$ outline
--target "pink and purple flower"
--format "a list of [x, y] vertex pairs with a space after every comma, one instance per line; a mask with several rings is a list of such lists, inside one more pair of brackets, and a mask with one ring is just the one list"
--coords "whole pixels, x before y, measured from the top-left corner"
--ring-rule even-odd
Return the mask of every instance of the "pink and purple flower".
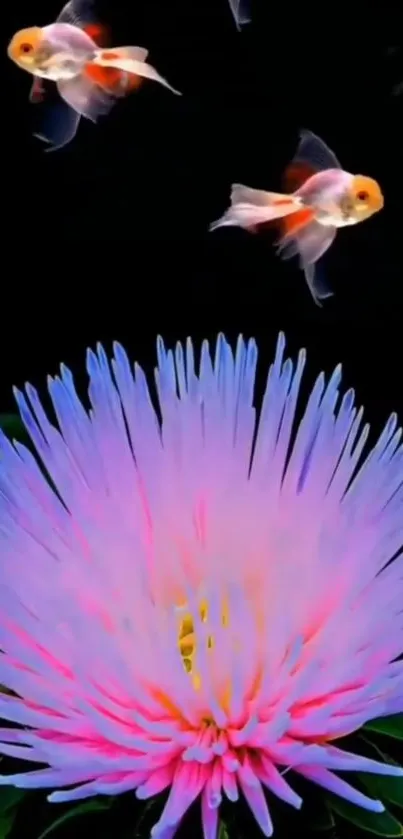
[[342, 751], [333, 742], [374, 718], [403, 711], [403, 565], [403, 447], [395, 415], [390, 418], [374, 448], [363, 459], [368, 433], [350, 390], [340, 398], [341, 367], [337, 367], [329, 381], [319, 375], [299, 424], [295, 420], [306, 352], [301, 351], [296, 364], [284, 359], [285, 337], [280, 335], [259, 415], [253, 407], [257, 345], [239, 338], [235, 352], [220, 335], [212, 358], [208, 343], [203, 343], [198, 373], [191, 340], [171, 353], [158, 339], [157, 408], [139, 365], [132, 370], [124, 350], [116, 344], [111, 366], [103, 349], [88, 353], [90, 411], [78, 399], [70, 371], [62, 366], [60, 376], [48, 381], [59, 429], [50, 422], [33, 387], [15, 393], [21, 414], [51, 484], [29, 449], [0, 435], [0, 682], [14, 693], [0, 695], [0, 717], [14, 725], [0, 729], [0, 752], [39, 764], [39, 769], [0, 778], [0, 783], [25, 788], [51, 788], [50, 801], [59, 802], [133, 790], [140, 800], [169, 789], [168, 800], [152, 835], [157, 839], [172, 838], [191, 803], [200, 798], [205, 839], [215, 839], [222, 797], [235, 801], [242, 792], [264, 835], [273, 834], [266, 789], [298, 809], [303, 803], [286, 779], [288, 768], [365, 809], [380, 813], [384, 805], [356, 790], [336, 773], [350, 770], [402, 776], [403, 769]]

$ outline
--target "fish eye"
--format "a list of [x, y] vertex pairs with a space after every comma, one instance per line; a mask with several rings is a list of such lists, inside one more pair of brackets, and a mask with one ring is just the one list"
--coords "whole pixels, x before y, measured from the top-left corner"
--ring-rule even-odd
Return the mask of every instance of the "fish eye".
[[26, 54], [32, 51], [33, 47], [32, 48], [32, 44], [25, 42], [20, 45], [20, 51], [25, 54]]
[[361, 202], [367, 201], [369, 197], [369, 195], [367, 191], [365, 190], [361, 190], [357, 192], [357, 199]]

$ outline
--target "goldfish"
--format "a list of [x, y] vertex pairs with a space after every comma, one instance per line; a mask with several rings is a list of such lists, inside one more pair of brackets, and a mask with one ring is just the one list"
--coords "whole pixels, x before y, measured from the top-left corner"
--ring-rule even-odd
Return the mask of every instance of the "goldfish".
[[229, 4], [235, 21], [238, 29], [242, 26], [247, 24], [251, 22], [250, 7], [250, 0], [229, 0]]
[[60, 99], [55, 105], [51, 105], [46, 116], [42, 132], [36, 135], [50, 144], [50, 151], [64, 146], [75, 137], [81, 116], [95, 122], [101, 116], [109, 112], [115, 101], [138, 87], [142, 77], [162, 84], [175, 94], [180, 95], [147, 61], [148, 51], [142, 47], [130, 46], [106, 48], [100, 45], [107, 32], [96, 21], [91, 0], [71, 0], [63, 8], [55, 23], [42, 27], [35, 26], [21, 30], [14, 35], [8, 47], [8, 57], [19, 67], [34, 76], [30, 94], [30, 101], [35, 103], [42, 102], [45, 97], [44, 82], [55, 82]]
[[317, 270], [317, 263], [333, 242], [338, 228], [356, 224], [369, 218], [384, 207], [384, 197], [376, 180], [363, 175], [355, 175], [343, 170], [337, 158], [324, 141], [310, 131], [304, 130], [300, 132], [299, 143], [294, 157], [286, 170], [284, 178], [285, 193], [279, 193], [250, 188], [240, 184], [233, 184], [231, 190], [231, 205], [224, 215], [210, 226], [211, 231], [223, 226], [236, 225], [254, 231], [261, 225], [273, 221], [280, 224], [282, 234], [278, 244], [278, 252], [283, 259], [299, 256], [302, 270], [315, 303], [321, 305], [321, 300], [332, 296], [322, 272]]

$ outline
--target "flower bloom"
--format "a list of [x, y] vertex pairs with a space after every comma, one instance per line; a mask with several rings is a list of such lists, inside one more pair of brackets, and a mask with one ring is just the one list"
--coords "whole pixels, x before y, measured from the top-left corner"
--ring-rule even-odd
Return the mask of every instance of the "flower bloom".
[[69, 370], [62, 366], [60, 376], [48, 381], [60, 432], [48, 419], [32, 386], [16, 396], [21, 414], [53, 486], [25, 446], [0, 439], [0, 682], [14, 693], [0, 697], [0, 717], [20, 726], [0, 728], [0, 752], [42, 765], [35, 770], [0, 778], [1, 783], [26, 788], [55, 788], [48, 801], [59, 802], [135, 790], [140, 800], [169, 789], [168, 799], [152, 835], [158, 839], [171, 839], [192, 802], [200, 797], [205, 839], [215, 839], [222, 795], [234, 802], [242, 792], [265, 837], [274, 832], [264, 789], [299, 809], [301, 802], [284, 773], [289, 767], [324, 788], [376, 813], [384, 807], [334, 774], [347, 769], [401, 776], [403, 770], [342, 751], [332, 743], [371, 719], [403, 710], [403, 631], [403, 449], [394, 414], [364, 462], [362, 456], [368, 433], [350, 390], [339, 400], [340, 366], [327, 383], [320, 374], [298, 425], [295, 416], [306, 353], [301, 350], [296, 365], [284, 359], [285, 337], [280, 335], [258, 419], [253, 405], [257, 347], [239, 337], [235, 353], [220, 335], [212, 358], [207, 341], [203, 344], [198, 374], [191, 341], [168, 352], [159, 338], [156, 383], [159, 405], [157, 415], [142, 368], [135, 365], [133, 374], [124, 350], [116, 344], [111, 367], [103, 349], [88, 353], [90, 413], [79, 402]]

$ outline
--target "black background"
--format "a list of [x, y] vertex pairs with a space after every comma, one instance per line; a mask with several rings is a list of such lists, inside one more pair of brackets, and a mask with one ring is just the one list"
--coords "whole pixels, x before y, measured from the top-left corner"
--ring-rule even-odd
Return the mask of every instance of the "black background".
[[[151, 63], [184, 94], [180, 99], [152, 82], [119, 104], [97, 126], [82, 120], [76, 140], [65, 150], [47, 155], [32, 133], [35, 108], [27, 102], [31, 78], [5, 58], [3, 114], [2, 241], [2, 303], [0, 413], [13, 409], [11, 386], [29, 380], [41, 387], [62, 360], [84, 381], [85, 348], [100, 339], [109, 351], [115, 338], [150, 371], [155, 363], [155, 336], [160, 333], [171, 343], [190, 334], [197, 342], [222, 330], [232, 341], [240, 331], [259, 340], [263, 367], [271, 359], [278, 330], [285, 330], [291, 353], [306, 345], [311, 376], [344, 362], [346, 388], [354, 384], [376, 430], [394, 408], [403, 415], [402, 247], [403, 155], [403, 97], [391, 96], [392, 88], [401, 81], [401, 50], [389, 51], [403, 40], [398, 3], [307, 4], [309, 8], [266, 0], [253, 2], [253, 24], [237, 33], [227, 0], [98, 0], [99, 17], [111, 26], [114, 44], [146, 45]], [[235, 228], [208, 234], [208, 226], [226, 207], [232, 181], [268, 189], [279, 190], [282, 172], [294, 151], [300, 127], [310, 128], [325, 139], [347, 170], [376, 177], [385, 195], [385, 210], [361, 225], [340, 230], [325, 262], [335, 296], [320, 309], [315, 306], [296, 263], [282, 263], [275, 255], [271, 233], [254, 236]], [[60, 9], [56, 2], [23, 0], [3, 9], [5, 44], [21, 27], [51, 23]]]

